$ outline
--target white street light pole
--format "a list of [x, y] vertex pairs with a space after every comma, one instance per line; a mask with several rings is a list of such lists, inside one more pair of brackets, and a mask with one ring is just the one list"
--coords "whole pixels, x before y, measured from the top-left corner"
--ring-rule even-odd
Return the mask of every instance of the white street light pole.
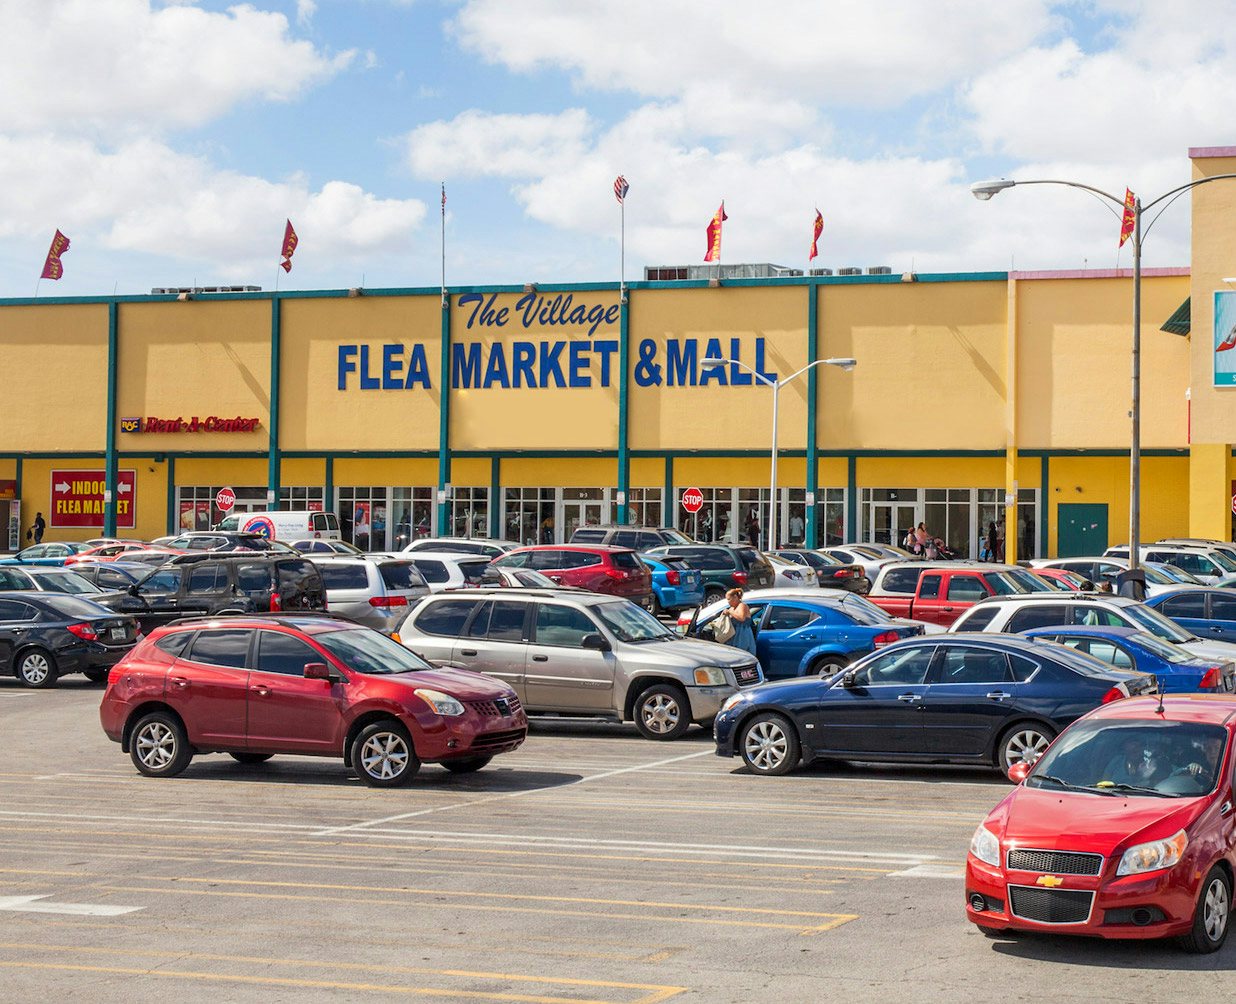
[[[1143, 212], [1166, 200], [1168, 204], [1188, 190], [1211, 181], [1236, 178], [1236, 174], [1229, 173], [1202, 178], [1173, 189], [1144, 204], [1136, 197], [1133, 209], [1133, 281], [1132, 382], [1129, 511], [1130, 515], [1129, 570], [1136, 571], [1139, 565], [1140, 527], [1140, 427], [1141, 395], [1140, 378], [1141, 316], [1141, 263], [1142, 241], [1159, 216], [1157, 214], [1143, 230], [1142, 221]], [[971, 192], [979, 201], [987, 201], [1001, 191], [1018, 185], [1041, 184], [1061, 185], [1087, 191], [1124, 209], [1124, 199], [1088, 185], [1060, 179], [1038, 179], [1021, 181], [999, 179], [971, 184]]]
[[777, 545], [777, 508], [776, 503], [778, 476], [778, 439], [779, 393], [781, 388], [816, 366], [831, 365], [849, 371], [855, 368], [857, 361], [852, 358], [829, 358], [816, 360], [780, 380], [774, 380], [738, 359], [724, 359], [717, 357], [706, 357], [701, 362], [701, 368], [710, 368], [729, 364], [746, 370], [751, 373], [758, 383], [768, 386], [772, 389], [772, 426], [769, 512], [766, 532], [767, 550], [775, 549]]

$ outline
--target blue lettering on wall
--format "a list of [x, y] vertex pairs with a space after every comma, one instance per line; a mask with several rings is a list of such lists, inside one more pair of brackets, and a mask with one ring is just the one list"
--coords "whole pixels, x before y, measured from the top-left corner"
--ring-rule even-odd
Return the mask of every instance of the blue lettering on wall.
[[413, 346], [409, 361], [407, 378], [404, 384], [404, 389], [412, 389], [418, 385], [427, 390], [431, 388], [426, 352], [423, 344], [417, 344]]
[[399, 389], [403, 387], [402, 375], [404, 346], [400, 344], [389, 344], [383, 346], [382, 389]]
[[697, 345], [694, 339], [685, 340], [669, 339], [666, 345], [666, 383], [670, 386], [695, 386], [697, 382]]
[[347, 373], [356, 373], [356, 364], [357, 346], [341, 344], [338, 347], [338, 390], [346, 390], [346, 381]]
[[560, 387], [566, 386], [559, 358], [567, 343], [561, 341], [552, 343], [541, 341], [540, 346], [541, 353], [540, 362], [540, 387], [549, 387], [549, 378], [552, 374], [555, 381], [555, 386]]
[[359, 366], [360, 386], [362, 390], [369, 389], [378, 389], [381, 385], [380, 379], [370, 375], [369, 368], [370, 363], [369, 358], [370, 345], [360, 345], [360, 361]]
[[452, 344], [451, 386], [456, 389], [478, 386], [481, 372], [481, 347], [479, 343], [474, 342], [466, 345], [462, 344]]
[[510, 381], [506, 363], [504, 347], [501, 343], [494, 343], [491, 347], [484, 379], [482, 386], [487, 389], [496, 384], [504, 388], [510, 388]]

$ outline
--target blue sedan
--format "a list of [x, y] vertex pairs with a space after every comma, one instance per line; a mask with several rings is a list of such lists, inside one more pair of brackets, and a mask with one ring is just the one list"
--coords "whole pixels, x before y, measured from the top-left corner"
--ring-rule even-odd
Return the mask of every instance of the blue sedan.
[[18, 564], [52, 566], [63, 566], [66, 558], [87, 549], [92, 545], [74, 542], [38, 543], [19, 551], [13, 556], [0, 559], [0, 565], [14, 565]]
[[1147, 605], [1156, 608], [1161, 613], [1202, 638], [1231, 642], [1236, 641], [1236, 593], [1227, 588], [1183, 585], [1157, 593], [1145, 601]]
[[663, 611], [672, 611], [696, 607], [704, 602], [705, 596], [702, 572], [689, 567], [685, 562], [664, 556], [656, 557], [640, 553], [639, 558], [652, 572], [653, 614], [659, 614]]
[[[751, 593], [744, 598], [751, 610], [756, 634], [757, 655], [766, 679], [781, 679], [814, 675], [831, 675], [855, 659], [885, 645], [923, 633], [923, 625], [893, 617], [859, 596], [830, 590], [817, 597], [787, 591], [784, 595]], [[688, 631], [691, 636], [710, 638], [712, 629], [725, 603], [715, 603], [701, 611]]]
[[1153, 675], [1160, 681], [1165, 692], [1195, 692], [1218, 693], [1231, 692], [1236, 684], [1236, 668], [1233, 664], [1197, 656], [1191, 652], [1139, 629], [1113, 626], [1093, 627], [1069, 625], [1039, 628], [1023, 632], [1024, 636], [1033, 639], [1057, 642], [1086, 653], [1118, 669], [1132, 669]]
[[727, 699], [714, 723], [717, 756], [741, 756], [751, 773], [780, 776], [795, 768], [801, 760], [834, 759], [875, 762], [953, 762], [995, 765], [1007, 771], [1015, 762], [1033, 762], [1063, 728], [1108, 700], [1154, 691], [1154, 678], [1140, 673], [1118, 670], [1064, 646], [1005, 635], [933, 635], [901, 642], [876, 652], [831, 677], [779, 681], [749, 688]]

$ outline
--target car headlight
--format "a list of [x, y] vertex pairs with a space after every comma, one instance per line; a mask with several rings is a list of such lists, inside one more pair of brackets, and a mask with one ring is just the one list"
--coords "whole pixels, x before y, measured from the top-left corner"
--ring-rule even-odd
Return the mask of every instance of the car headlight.
[[432, 707], [434, 711], [441, 715], [453, 717], [463, 715], [465, 711], [464, 705], [453, 696], [432, 689], [417, 689], [413, 692]]
[[970, 853], [980, 860], [995, 867], [999, 867], [1000, 855], [999, 839], [984, 825], [980, 825], [974, 833], [970, 846]]
[[1170, 837], [1133, 846], [1124, 852], [1117, 870], [1117, 876], [1137, 874], [1169, 868], [1179, 863], [1188, 843], [1187, 834], [1182, 830]]
[[694, 670], [694, 681], [697, 685], [704, 686], [718, 686], [723, 685], [727, 682], [724, 670], [717, 667], [702, 667]]
[[741, 693], [736, 693], [728, 698], [722, 705], [719, 713], [723, 714], [748, 699], [746, 694]]

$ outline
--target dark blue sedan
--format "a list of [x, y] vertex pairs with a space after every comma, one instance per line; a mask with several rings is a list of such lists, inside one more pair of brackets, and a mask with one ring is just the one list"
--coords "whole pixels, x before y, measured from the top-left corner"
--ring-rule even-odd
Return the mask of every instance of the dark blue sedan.
[[1145, 601], [1147, 605], [1158, 609], [1161, 613], [1202, 638], [1232, 642], [1236, 642], [1236, 594], [1231, 589], [1216, 587], [1181, 585], [1158, 593]]
[[1236, 669], [1231, 662], [1200, 657], [1189, 651], [1141, 630], [1127, 627], [1092, 627], [1068, 625], [1040, 628], [1023, 632], [1026, 637], [1060, 643], [1088, 654], [1118, 669], [1132, 669], [1153, 675], [1159, 680], [1165, 692], [1192, 692], [1225, 693], [1233, 691]]
[[1104, 702], [1156, 689], [1153, 676], [1116, 669], [1065, 646], [1002, 635], [935, 635], [904, 641], [874, 653], [831, 677], [776, 682], [753, 687], [727, 699], [713, 725], [718, 756], [741, 756], [751, 772], [764, 775], [786, 774], [804, 760], [829, 759], [868, 761], [993, 764], [1007, 771], [1015, 762], [1033, 762], [1064, 727]]
[[[922, 634], [924, 625], [893, 617], [860, 596], [822, 589], [818, 597], [802, 592], [749, 593], [744, 598], [751, 610], [756, 634], [756, 653], [766, 679], [781, 679], [813, 675], [831, 675], [857, 658], [896, 641]], [[702, 609], [687, 633], [694, 637], [710, 638], [713, 626], [725, 603], [719, 602]]]

